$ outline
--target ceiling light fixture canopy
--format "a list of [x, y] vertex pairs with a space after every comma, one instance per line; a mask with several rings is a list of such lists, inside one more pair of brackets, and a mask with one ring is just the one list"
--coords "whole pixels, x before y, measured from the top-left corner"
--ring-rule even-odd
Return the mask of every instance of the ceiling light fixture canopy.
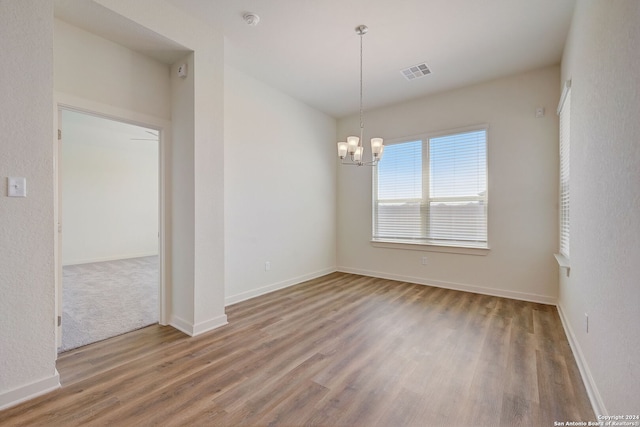
[[[338, 155], [342, 164], [347, 165], [366, 166], [376, 166], [382, 157], [384, 149], [383, 139], [377, 137], [371, 139], [371, 146], [372, 156], [370, 161], [364, 161], [364, 148], [362, 144], [364, 128], [363, 115], [363, 47], [363, 35], [369, 31], [367, 25], [361, 25], [355, 28], [355, 31], [360, 37], [360, 108], [359, 112], [360, 116], [360, 136], [348, 136], [346, 142], [337, 142]], [[348, 154], [349, 160], [345, 160]]]

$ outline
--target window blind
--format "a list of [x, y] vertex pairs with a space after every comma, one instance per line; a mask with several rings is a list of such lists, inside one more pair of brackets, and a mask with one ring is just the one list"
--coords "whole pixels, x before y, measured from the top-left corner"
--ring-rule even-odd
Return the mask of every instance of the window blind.
[[383, 159], [377, 166], [377, 195], [374, 207], [375, 216], [374, 221], [375, 226], [374, 238], [384, 238], [413, 239], [421, 237], [422, 224], [421, 213], [423, 184], [422, 161], [423, 144], [421, 140], [386, 146]]
[[570, 87], [568, 85], [559, 109], [560, 133], [560, 198], [560, 234], [559, 249], [561, 254], [569, 259], [570, 223], [570, 119], [571, 97]]
[[383, 160], [379, 163], [374, 175], [373, 240], [394, 241], [457, 246], [471, 246], [486, 247], [487, 237], [487, 206], [486, 129], [482, 129], [416, 140], [386, 145]]
[[487, 242], [486, 169], [486, 130], [481, 130], [429, 139], [430, 190], [428, 238], [436, 240], [446, 240], [476, 242]]

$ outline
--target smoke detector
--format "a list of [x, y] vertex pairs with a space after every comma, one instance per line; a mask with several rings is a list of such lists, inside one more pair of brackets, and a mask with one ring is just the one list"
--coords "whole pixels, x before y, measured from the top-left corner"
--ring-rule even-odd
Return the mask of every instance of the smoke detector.
[[260, 20], [260, 18], [257, 14], [251, 13], [246, 13], [243, 15], [243, 19], [248, 25], [253, 26], [257, 26]]
[[417, 78], [423, 77], [429, 74], [431, 74], [431, 70], [429, 68], [426, 63], [421, 63], [401, 70], [402, 75], [408, 80], [413, 80]]

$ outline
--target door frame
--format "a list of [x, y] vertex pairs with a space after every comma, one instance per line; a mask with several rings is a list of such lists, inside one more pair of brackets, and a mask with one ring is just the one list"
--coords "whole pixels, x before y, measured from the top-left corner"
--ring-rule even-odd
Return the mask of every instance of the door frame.
[[159, 222], [158, 232], [159, 276], [159, 325], [167, 325], [170, 311], [171, 301], [167, 254], [170, 253], [168, 246], [170, 233], [168, 217], [170, 212], [167, 168], [171, 131], [171, 124], [169, 120], [132, 111], [54, 91], [54, 177], [54, 259], [56, 272], [55, 277], [55, 313], [56, 349], [61, 345], [62, 335], [60, 321], [62, 314], [62, 258], [61, 235], [63, 224], [63, 220], [61, 212], [61, 187], [60, 172], [61, 142], [58, 138], [58, 131], [61, 127], [61, 110], [69, 110], [153, 129], [159, 131], [158, 150], [158, 181], [158, 208]]

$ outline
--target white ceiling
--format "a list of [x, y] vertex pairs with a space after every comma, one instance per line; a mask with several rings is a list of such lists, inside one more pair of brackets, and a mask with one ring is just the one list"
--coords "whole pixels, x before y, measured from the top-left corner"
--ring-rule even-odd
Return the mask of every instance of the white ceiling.
[[[570, 24], [575, 0], [166, 0], [171, 4], [221, 30], [225, 36], [225, 62], [233, 68], [240, 70], [334, 117], [341, 117], [358, 111], [359, 39], [354, 30], [357, 25], [366, 24], [370, 31], [364, 38], [364, 108], [369, 109], [528, 70], [559, 63]], [[74, 23], [67, 15], [81, 15], [71, 4], [87, 0], [56, 0], [56, 15], [76, 25], [87, 20], [77, 16]], [[405, 80], [399, 70], [426, 61], [433, 74], [411, 81]], [[258, 26], [250, 27], [241, 18], [245, 12], [257, 13], [261, 19]], [[127, 40], [113, 40], [126, 45]], [[121, 27], [117, 34], [126, 34]], [[67, 12], [60, 5], [66, 3]]]

